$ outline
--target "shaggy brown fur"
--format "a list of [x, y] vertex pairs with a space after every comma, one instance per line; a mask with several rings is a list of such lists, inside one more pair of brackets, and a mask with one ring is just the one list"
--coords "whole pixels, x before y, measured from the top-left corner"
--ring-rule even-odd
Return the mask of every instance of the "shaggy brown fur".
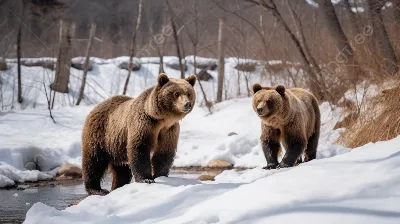
[[109, 192], [101, 188], [100, 183], [106, 169], [110, 166], [113, 177], [112, 190], [130, 182], [133, 174], [136, 182], [152, 183], [156, 177], [167, 176], [172, 165], [177, 147], [179, 132], [179, 120], [185, 117], [192, 109], [195, 103], [196, 94], [193, 87], [196, 81], [196, 76], [192, 75], [185, 79], [177, 79], [169, 78], [164, 74], [159, 74], [157, 85], [146, 90], [135, 99], [124, 96], [115, 96], [108, 99], [96, 106], [86, 119], [82, 135], [82, 164], [85, 187], [89, 194], [98, 194], [103, 195]]
[[[301, 163], [303, 154], [305, 162], [309, 161], [316, 158], [317, 149], [320, 130], [320, 113], [318, 103], [315, 97], [309, 92], [300, 88], [285, 89], [284, 85], [279, 85], [275, 87], [263, 87], [259, 84], [253, 85], [253, 109], [261, 119], [262, 131], [260, 139], [262, 144], [262, 148], [267, 162], [265, 169], [271, 169], [294, 166], [297, 163]], [[281, 162], [278, 164], [278, 158], [281, 148], [280, 141], [283, 142], [286, 152]]]

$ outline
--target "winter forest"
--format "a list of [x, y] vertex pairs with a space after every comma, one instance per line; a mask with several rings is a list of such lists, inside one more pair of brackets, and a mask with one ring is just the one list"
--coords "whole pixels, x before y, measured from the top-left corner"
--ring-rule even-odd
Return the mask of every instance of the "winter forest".
[[0, 200], [0, 223], [267, 223], [275, 221], [286, 223], [400, 223], [400, 16], [400, 0], [72, 0], [0, 0]]

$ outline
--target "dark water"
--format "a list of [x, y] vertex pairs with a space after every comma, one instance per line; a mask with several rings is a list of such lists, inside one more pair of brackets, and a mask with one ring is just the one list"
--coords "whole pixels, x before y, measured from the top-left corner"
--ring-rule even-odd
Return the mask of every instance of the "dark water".
[[[15, 223], [22, 223], [25, 219], [26, 213], [34, 203], [41, 202], [45, 204], [56, 208], [60, 210], [64, 209], [70, 205], [70, 204], [87, 196], [82, 182], [76, 182], [73, 184], [69, 184], [66, 186], [50, 186], [35, 188], [30, 188], [23, 190], [12, 189], [8, 190], [0, 190], [0, 224]], [[170, 177], [179, 177], [189, 179], [195, 179], [202, 174], [199, 172], [192, 172], [172, 171]], [[111, 179], [108, 175], [103, 182], [102, 187], [109, 190], [111, 186]]]

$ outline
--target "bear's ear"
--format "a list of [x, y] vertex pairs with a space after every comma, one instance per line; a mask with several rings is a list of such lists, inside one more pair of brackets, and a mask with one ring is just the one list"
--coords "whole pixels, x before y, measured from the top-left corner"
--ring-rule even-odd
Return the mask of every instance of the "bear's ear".
[[158, 81], [158, 85], [161, 87], [165, 85], [165, 84], [169, 82], [169, 79], [167, 75], [163, 73], [160, 73], [157, 80]]
[[185, 79], [190, 84], [193, 86], [195, 85], [197, 77], [196, 79], [196, 75], [193, 74], [191, 75]]
[[263, 88], [261, 86], [259, 83], [257, 83], [253, 85], [253, 94], [254, 94]]
[[283, 85], [279, 85], [276, 87], [276, 91], [282, 96], [284, 96], [285, 92], [285, 87]]

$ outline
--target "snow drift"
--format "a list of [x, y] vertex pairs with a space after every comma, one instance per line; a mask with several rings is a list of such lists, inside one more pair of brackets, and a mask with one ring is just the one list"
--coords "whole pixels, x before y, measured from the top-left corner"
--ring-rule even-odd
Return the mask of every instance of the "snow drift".
[[40, 203], [34, 204], [27, 214], [25, 223], [125, 223], [308, 223], [398, 223], [400, 219], [400, 206], [399, 202], [400, 190], [400, 137], [391, 141], [369, 144], [351, 151], [331, 158], [319, 159], [291, 168], [268, 171], [257, 168], [239, 173], [232, 171], [226, 171], [218, 176], [215, 183], [194, 181], [177, 178], [158, 178], [155, 184], [132, 183], [116, 190], [105, 196], [90, 196], [77, 205], [60, 211]]

